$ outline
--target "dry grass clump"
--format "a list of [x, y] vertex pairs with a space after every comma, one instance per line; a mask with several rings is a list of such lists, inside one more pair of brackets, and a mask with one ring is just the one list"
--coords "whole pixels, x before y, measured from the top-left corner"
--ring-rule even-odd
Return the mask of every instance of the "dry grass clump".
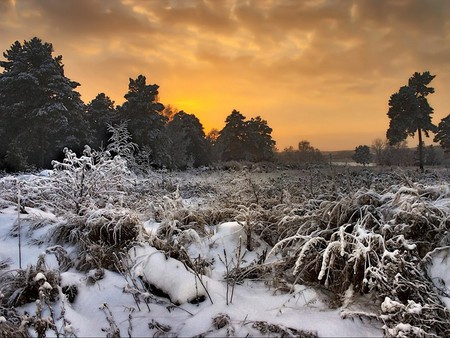
[[4, 318], [0, 322], [0, 336], [4, 338], [26, 338], [31, 337], [26, 327], [22, 325], [22, 318], [17, 312], [14, 308], [0, 306], [0, 318]]
[[91, 211], [82, 216], [74, 217], [66, 224], [61, 225], [56, 228], [54, 232], [53, 237], [57, 243], [70, 243], [77, 246], [77, 257], [76, 268], [83, 271], [100, 268], [116, 271], [117, 257], [121, 254], [127, 252], [130, 247], [137, 242], [145, 240], [147, 236], [139, 217], [133, 212], [127, 209], [115, 208], [110, 207]]
[[61, 281], [59, 270], [47, 270], [42, 256], [36, 266], [30, 265], [25, 269], [19, 269], [11, 271], [4, 271], [0, 277], [0, 292], [2, 295], [0, 302], [2, 307], [15, 307], [36, 301], [39, 297], [41, 287], [45, 284], [46, 288], [49, 290], [49, 301], [55, 301], [59, 294], [58, 288]]
[[257, 329], [261, 334], [269, 336], [284, 337], [312, 338], [318, 337], [317, 333], [303, 330], [299, 330], [281, 325], [277, 324], [272, 324], [265, 321], [253, 321], [252, 324], [252, 328]]
[[[284, 274], [287, 281], [293, 283], [300, 282], [305, 284], [327, 289], [336, 295], [336, 301], [339, 307], [355, 294], [369, 294], [380, 307], [379, 318], [385, 322], [385, 335], [395, 335], [397, 323], [406, 323], [411, 326], [411, 332], [421, 332], [427, 335], [446, 335], [450, 333], [447, 325], [450, 320], [450, 314], [440, 300], [433, 285], [420, 262], [429, 252], [441, 245], [448, 245], [448, 236], [450, 212], [446, 203], [440, 204], [439, 201], [448, 198], [448, 192], [442, 190], [440, 195], [432, 188], [421, 190], [411, 183], [411, 187], [394, 188], [382, 196], [371, 190], [362, 189], [356, 192], [331, 201], [323, 201], [315, 205], [319, 208], [309, 208], [307, 204], [302, 216], [289, 214], [278, 226], [284, 236], [274, 247], [269, 256], [279, 252], [283, 263], [274, 265], [279, 273]], [[391, 311], [387, 305], [383, 305], [387, 298], [394, 300], [399, 303], [397, 311]], [[410, 310], [412, 302], [420, 304], [420, 312]]]

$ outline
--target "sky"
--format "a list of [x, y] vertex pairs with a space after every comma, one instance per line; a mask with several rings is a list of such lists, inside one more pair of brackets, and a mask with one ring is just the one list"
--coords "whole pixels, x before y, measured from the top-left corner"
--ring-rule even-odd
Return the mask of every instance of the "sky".
[[118, 104], [123, 103], [130, 79], [142, 74], [147, 77], [147, 83], [159, 85], [159, 102], [198, 116], [207, 133], [213, 128], [222, 129], [227, 116], [235, 109], [248, 118], [260, 116], [268, 122], [279, 150], [289, 146], [296, 148], [299, 141], [306, 140], [320, 150], [351, 150], [360, 145], [370, 145], [376, 137], [384, 139], [389, 123], [387, 116], [389, 97], [408, 81], [414, 72], [430, 71], [436, 77], [431, 84], [436, 92], [428, 97], [434, 110], [433, 121], [437, 125], [450, 111], [450, 2], [443, 0], [151, 0], [0, 0], [0, 49], [3, 53], [16, 41], [22, 42], [36, 36], [54, 45], [55, 55], [62, 55], [66, 77], [81, 84], [77, 89], [86, 104], [102, 91]]

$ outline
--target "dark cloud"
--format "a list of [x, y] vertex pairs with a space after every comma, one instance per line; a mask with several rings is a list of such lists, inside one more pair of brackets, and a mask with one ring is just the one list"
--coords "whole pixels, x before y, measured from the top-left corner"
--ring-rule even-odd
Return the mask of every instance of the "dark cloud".
[[41, 0], [37, 1], [29, 0], [22, 0], [17, 3], [17, 11], [20, 17], [22, 11], [26, 12], [31, 9], [38, 12], [39, 16], [32, 19], [32, 23], [46, 26], [48, 30], [64, 36], [77, 36], [81, 37], [92, 36], [108, 38], [115, 36], [118, 32], [125, 37], [128, 34], [139, 32], [151, 32], [152, 28], [146, 21], [142, 15], [138, 15], [118, 0], [67, 0], [63, 1], [57, 0]]

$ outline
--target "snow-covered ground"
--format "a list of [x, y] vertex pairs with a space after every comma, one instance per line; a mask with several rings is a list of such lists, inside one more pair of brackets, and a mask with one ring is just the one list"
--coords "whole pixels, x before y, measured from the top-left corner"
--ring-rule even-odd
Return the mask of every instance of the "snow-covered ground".
[[[70, 330], [78, 337], [106, 336], [110, 327], [106, 316], [110, 316], [117, 326], [121, 336], [146, 337], [160, 334], [162, 336], [193, 336], [202, 335], [219, 337], [230, 335], [241, 337], [249, 335], [260, 336], [261, 332], [252, 327], [261, 322], [265, 322], [283, 327], [314, 332], [323, 337], [339, 336], [344, 337], [366, 336], [371, 337], [382, 336], [380, 323], [348, 319], [344, 321], [340, 316], [340, 309], [330, 310], [321, 295], [312, 289], [299, 285], [291, 294], [281, 293], [269, 288], [262, 282], [249, 281], [235, 287], [232, 302], [227, 305], [227, 285], [222, 276], [226, 269], [222, 260], [224, 247], [231, 256], [240, 242], [233, 233], [237, 226], [229, 223], [219, 228], [218, 232], [202, 243], [197, 243], [197, 250], [208, 248], [208, 255], [216, 260], [212, 268], [211, 277], [203, 276], [203, 283], [208, 290], [211, 300], [207, 297], [202, 303], [192, 304], [185, 301], [206, 294], [202, 286], [193, 273], [187, 271], [182, 262], [166, 257], [153, 247], [131, 249], [136, 254], [129, 256], [136, 261], [133, 274], [142, 275], [150, 282], [161, 289], [165, 289], [173, 301], [181, 304], [175, 306], [167, 298], [157, 297], [148, 301], [148, 306], [141, 302], [139, 311], [132, 294], [123, 291], [129, 286], [129, 281], [119, 273], [106, 271], [104, 277], [94, 283], [89, 282], [88, 273], [78, 272], [74, 269], [61, 273], [61, 286], [76, 285], [79, 292], [73, 304], [69, 303], [63, 294], [55, 307], [56, 316], [60, 316], [63, 305], [65, 309], [65, 318], [70, 324]], [[28, 215], [21, 214], [21, 263], [23, 268], [36, 263], [39, 255], [44, 254], [51, 240], [48, 236], [57, 219], [54, 215], [32, 208], [26, 208]], [[13, 270], [19, 268], [19, 245], [18, 236], [12, 236], [18, 223], [18, 214], [15, 206], [0, 210], [0, 260], [9, 262], [9, 269]], [[36, 313], [36, 305], [34, 301], [19, 308], [19, 312], [27, 312], [32, 315]], [[58, 269], [58, 264], [52, 255], [46, 255], [45, 259], [48, 269]], [[219, 329], [213, 321], [221, 316], [228, 316], [225, 327]], [[40, 229], [29, 231], [29, 224], [42, 223]], [[61, 333], [65, 331], [61, 319], [57, 325]], [[48, 337], [56, 334], [49, 331]]]
[[[57, 325], [47, 329], [47, 336], [105, 337], [110, 336], [136, 337], [167, 336], [199, 337], [248, 336], [305, 336], [309, 334], [321, 337], [383, 337], [383, 322], [365, 317], [344, 318], [343, 314], [352, 307], [369, 306], [364, 302], [360, 306], [345, 302], [338, 307], [330, 306], [330, 298], [324, 291], [300, 284], [291, 285], [291, 290], [282, 290], [262, 279], [243, 279], [235, 283], [225, 280], [233, 268], [249, 266], [273, 248], [260, 238], [254, 238], [254, 250], [248, 251], [246, 247], [246, 232], [243, 226], [245, 222], [239, 219], [205, 227], [202, 232], [191, 229], [183, 230], [178, 244], [193, 261], [197, 256], [210, 263], [203, 274], [196, 273], [181, 260], [176, 259], [152, 245], [152, 240], [164, 224], [164, 217], [150, 217], [147, 212], [141, 212], [140, 220], [148, 240], [131, 246], [125, 261], [127, 268], [119, 273], [107, 269], [100, 270], [81, 271], [73, 266], [65, 271], [60, 271], [59, 296], [40, 312], [39, 300], [30, 302], [17, 307], [18, 314], [46, 318]], [[4, 276], [37, 264], [39, 259], [44, 260], [46, 270], [60, 270], [61, 264], [55, 255], [54, 230], [67, 221], [63, 215], [53, 212], [51, 207], [45, 209], [27, 206], [19, 213], [14, 202], [4, 198], [0, 203], [0, 261], [3, 265], [0, 275]], [[432, 256], [429, 271], [430, 277], [448, 293], [450, 283], [449, 248], [436, 251]], [[450, 207], [450, 198], [437, 199], [435, 206], [443, 210]], [[70, 286], [76, 288], [77, 292], [72, 303], [62, 290]], [[63, 248], [74, 261], [78, 252], [73, 243]], [[183, 203], [200, 207], [203, 201], [186, 198]], [[442, 294], [442, 299], [450, 310], [450, 299]], [[395, 304], [387, 298], [381, 305], [385, 307]], [[33, 281], [42, 284], [46, 278], [40, 275]], [[0, 317], [0, 328], [7, 319], [3, 313]], [[36, 331], [30, 328], [28, 333], [37, 337]], [[7, 286], [4, 282], [0, 287], [1, 294]], [[394, 198], [387, 193], [381, 198]], [[175, 203], [171, 212], [177, 212]]]

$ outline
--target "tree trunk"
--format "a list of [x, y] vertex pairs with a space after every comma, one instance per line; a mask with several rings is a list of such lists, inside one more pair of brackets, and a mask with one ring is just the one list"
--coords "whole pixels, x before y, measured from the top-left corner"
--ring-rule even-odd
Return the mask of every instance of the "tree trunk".
[[419, 166], [422, 173], [424, 172], [423, 157], [423, 147], [422, 136], [422, 132], [421, 128], [418, 128], [418, 132], [419, 146]]

